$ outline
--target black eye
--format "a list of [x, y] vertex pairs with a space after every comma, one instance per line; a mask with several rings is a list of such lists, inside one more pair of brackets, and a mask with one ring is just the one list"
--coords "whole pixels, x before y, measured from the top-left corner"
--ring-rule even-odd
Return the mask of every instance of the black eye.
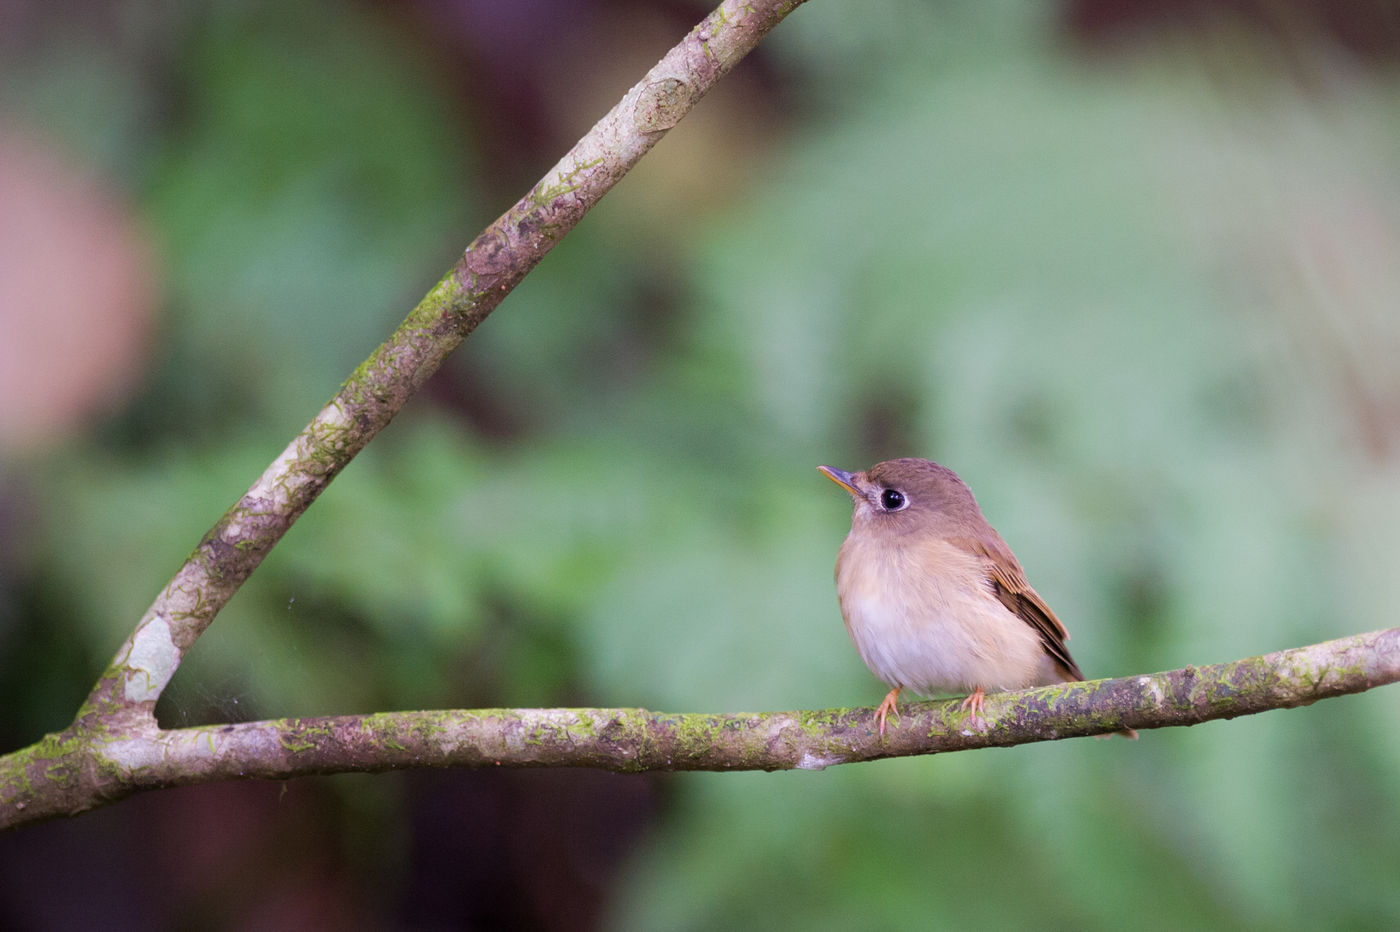
[[893, 489], [885, 489], [881, 494], [880, 501], [883, 508], [888, 511], [895, 511], [900, 509], [906, 505], [906, 497], [900, 491]]

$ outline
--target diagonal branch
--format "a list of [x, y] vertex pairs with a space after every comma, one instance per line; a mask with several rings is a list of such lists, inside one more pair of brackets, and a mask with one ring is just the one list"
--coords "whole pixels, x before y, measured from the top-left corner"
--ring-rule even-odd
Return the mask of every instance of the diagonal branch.
[[461, 260], [413, 310], [394, 333], [359, 366], [330, 401], [206, 535], [140, 620], [80, 709], [75, 725], [80, 728], [124, 728], [153, 724], [154, 705], [188, 649], [289, 528], [344, 467], [390, 420], [445, 359], [612, 186], [725, 74], [802, 0], [725, 0], [654, 67], [527, 194], [471, 243]]
[[531, 709], [426, 711], [254, 722], [163, 731], [151, 724], [121, 736], [52, 734], [32, 747], [0, 759], [0, 828], [81, 812], [146, 790], [243, 778], [284, 779], [304, 775], [440, 767], [589, 767], [627, 772], [819, 769], [838, 764], [1111, 733], [1123, 727], [1147, 729], [1187, 725], [1296, 706], [1400, 681], [1400, 627], [1221, 664], [1107, 680], [1081, 682], [988, 696], [981, 728], [971, 727], [957, 700], [909, 704], [884, 739], [876, 731], [871, 709], [731, 714], [665, 714], [636, 709]]

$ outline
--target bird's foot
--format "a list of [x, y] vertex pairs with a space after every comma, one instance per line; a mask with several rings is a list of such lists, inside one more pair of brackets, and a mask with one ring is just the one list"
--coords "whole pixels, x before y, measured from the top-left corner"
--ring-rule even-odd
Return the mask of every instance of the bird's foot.
[[984, 723], [981, 717], [985, 696], [984, 687], [978, 686], [972, 693], [965, 698], [961, 704], [962, 711], [970, 712], [970, 723], [976, 727], [980, 727]]
[[897, 710], [897, 698], [902, 687], [894, 687], [885, 697], [875, 711], [875, 718], [879, 725], [879, 733], [883, 737], [885, 733], [887, 716], [893, 712], [896, 718], [900, 716]]

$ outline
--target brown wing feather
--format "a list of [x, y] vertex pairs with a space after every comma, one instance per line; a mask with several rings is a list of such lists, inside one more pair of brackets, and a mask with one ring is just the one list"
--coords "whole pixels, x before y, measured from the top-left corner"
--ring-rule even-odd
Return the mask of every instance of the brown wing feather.
[[963, 539], [951, 542], [964, 549], [986, 558], [989, 581], [997, 598], [1013, 613], [1028, 623], [1039, 634], [1043, 649], [1063, 668], [1063, 672], [1074, 680], [1083, 680], [1084, 676], [1067, 649], [1068, 631], [1035, 590], [1030, 586], [1019, 563], [1004, 542]]

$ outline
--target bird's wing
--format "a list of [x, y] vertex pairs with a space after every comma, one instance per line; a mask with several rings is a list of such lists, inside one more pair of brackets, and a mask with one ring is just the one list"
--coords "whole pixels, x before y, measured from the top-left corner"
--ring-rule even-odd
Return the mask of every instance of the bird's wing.
[[1084, 680], [1084, 675], [1069, 653], [1066, 643], [1070, 636], [1064, 626], [1035, 590], [1030, 586], [1019, 563], [1009, 549], [999, 540], [993, 542], [966, 539], [953, 542], [959, 546], [984, 558], [988, 574], [988, 579], [998, 600], [1012, 612], [1031, 626], [1040, 636], [1042, 647], [1073, 680]]

